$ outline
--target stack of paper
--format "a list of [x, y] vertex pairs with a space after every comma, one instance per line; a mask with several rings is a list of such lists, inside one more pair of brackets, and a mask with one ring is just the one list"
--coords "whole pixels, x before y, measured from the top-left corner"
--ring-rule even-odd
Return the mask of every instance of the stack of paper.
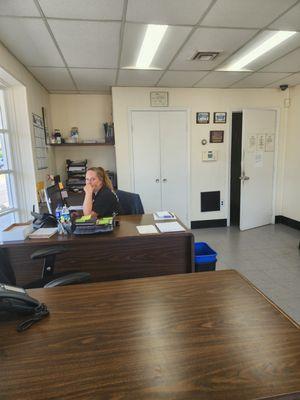
[[176, 216], [172, 212], [164, 211], [158, 211], [154, 213], [153, 214], [154, 220], [176, 220]]
[[157, 234], [158, 232], [155, 226], [153, 225], [141, 225], [136, 227], [137, 229], [140, 234], [151, 234], [155, 233]]
[[160, 232], [164, 233], [166, 232], [170, 232], [185, 231], [185, 228], [177, 222], [168, 222], [164, 223], [156, 223], [156, 225]]
[[57, 234], [58, 228], [56, 227], [52, 228], [42, 228], [38, 229], [29, 235], [29, 238], [34, 239], [38, 239], [49, 238], [55, 234], [56, 232]]

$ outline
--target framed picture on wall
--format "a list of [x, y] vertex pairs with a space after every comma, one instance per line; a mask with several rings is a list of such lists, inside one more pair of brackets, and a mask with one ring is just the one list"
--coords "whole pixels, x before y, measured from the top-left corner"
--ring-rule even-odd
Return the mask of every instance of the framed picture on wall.
[[227, 113], [225, 112], [214, 112], [214, 123], [221, 123], [225, 124], [226, 122]]
[[212, 130], [214, 131], [210, 131], [210, 143], [223, 143], [224, 141], [224, 131], [222, 130]]
[[196, 115], [196, 123], [199, 124], [208, 124], [210, 119], [210, 113], [208, 112], [197, 112]]

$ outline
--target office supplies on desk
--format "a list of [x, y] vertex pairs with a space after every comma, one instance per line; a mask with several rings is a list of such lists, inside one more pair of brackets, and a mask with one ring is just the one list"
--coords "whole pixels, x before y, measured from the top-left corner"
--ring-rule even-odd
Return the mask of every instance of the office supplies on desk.
[[164, 233], [168, 232], [172, 232], [185, 231], [185, 228], [177, 222], [167, 222], [163, 223], [156, 223], [156, 225], [160, 232]]
[[140, 234], [157, 234], [158, 232], [155, 226], [153, 225], [139, 225], [141, 226], [136, 226], [137, 229]]
[[97, 234], [101, 233], [112, 232], [114, 228], [114, 219], [113, 217], [109, 217], [98, 219], [95, 218], [90, 216], [84, 216], [75, 220], [73, 224], [73, 233], [76, 235], [86, 235]]
[[69, 212], [74, 211], [81, 211], [83, 210], [83, 206], [81, 205], [72, 205], [74, 206], [69, 206], [69, 208], [68, 206]]
[[176, 217], [174, 213], [166, 211], [158, 211], [154, 213], [153, 214], [154, 220], [176, 220]]
[[45, 239], [49, 238], [55, 234], [56, 232], [57, 234], [58, 228], [56, 227], [54, 228], [42, 228], [38, 229], [30, 234], [29, 235], [28, 237], [31, 239], [41, 239], [45, 238]]

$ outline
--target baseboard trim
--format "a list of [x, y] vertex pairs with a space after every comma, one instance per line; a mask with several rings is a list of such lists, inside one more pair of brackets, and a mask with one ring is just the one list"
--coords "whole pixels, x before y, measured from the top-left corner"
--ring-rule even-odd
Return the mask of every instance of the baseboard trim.
[[276, 224], [279, 223], [286, 225], [295, 229], [296, 229], [300, 230], [300, 222], [298, 221], [284, 216], [278, 215], [279, 216], [275, 216], [275, 222]]
[[216, 219], [214, 220], [207, 220], [195, 221], [191, 221], [191, 229], [200, 229], [204, 228], [221, 227], [226, 227], [227, 225], [227, 219]]

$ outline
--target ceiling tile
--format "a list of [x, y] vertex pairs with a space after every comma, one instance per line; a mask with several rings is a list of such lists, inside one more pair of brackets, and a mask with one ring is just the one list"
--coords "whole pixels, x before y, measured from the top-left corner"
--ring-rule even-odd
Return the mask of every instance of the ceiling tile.
[[24, 16], [29, 17], [31, 16], [36, 17], [40, 17], [40, 14], [33, 0], [1, 0], [0, 3], [0, 15], [15, 16]]
[[123, 11], [123, 0], [63, 0], [65, 1], [57, 0], [38, 0], [44, 13], [47, 17], [68, 18], [91, 19], [114, 20], [121, 20]]
[[162, 74], [162, 71], [138, 70], [120, 70], [117, 85], [126, 86], [154, 86]]
[[127, 10], [127, 21], [162, 24], [171, 24], [192, 25], [196, 24], [208, 7], [212, 0], [184, 0], [186, 1], [178, 0], [129, 0]]
[[117, 70], [111, 69], [78, 69], [72, 68], [70, 70], [73, 77], [79, 90], [108, 90], [115, 82], [116, 74]]
[[297, 4], [290, 10], [272, 24], [271, 24], [269, 28], [271, 28], [283, 30], [300, 30], [300, 4]]
[[298, 49], [281, 58], [264, 68], [259, 72], [299, 72], [300, 70], [300, 49]]
[[[177, 56], [170, 68], [172, 70], [212, 70], [228, 57], [248, 40], [256, 33], [256, 30], [228, 29], [198, 28], [194, 33]], [[207, 62], [199, 61], [192, 61], [190, 60], [196, 51], [213, 51], [220, 52], [219, 56], [217, 56], [215, 60]]]
[[233, 88], [243, 88], [260, 87], [264, 87], [271, 84], [271, 83], [279, 80], [284, 78], [284, 77], [288, 75], [289, 74], [283, 73], [263, 73], [257, 72], [236, 83], [231, 86]]
[[64, 66], [63, 60], [62, 60], [44, 23], [41, 19], [33, 19], [29, 18], [23, 19], [17, 18], [0, 18], [0, 39], [9, 50], [23, 63], [28, 66]]
[[60, 20], [49, 20], [50, 26], [69, 67], [104, 68], [117, 68], [119, 46], [120, 22], [100, 22], [82, 21]]
[[33, 74], [49, 91], [54, 90], [74, 90], [76, 89], [74, 85], [66, 68], [45, 68], [31, 67], [30, 70]]
[[295, 0], [241, 0], [218, 0], [211, 9], [201, 23], [202, 25], [211, 26], [241, 27], [246, 28], [246, 27], [261, 28], [267, 25], [283, 12], [288, 9], [291, 5], [295, 3]]
[[158, 86], [173, 87], [191, 87], [206, 74], [207, 74], [207, 72], [201, 71], [167, 71], [163, 77], [159, 82]]
[[267, 87], [279, 87], [279, 85], [284, 84], [289, 84], [287, 85], [292, 86], [299, 85], [300, 83], [300, 73], [295, 73], [297, 74], [293, 74], [280, 80], [275, 83], [273, 83]]
[[211, 72], [207, 75], [199, 82], [195, 85], [195, 87], [199, 87], [220, 88], [225, 88], [230, 86], [235, 82], [249, 75], [249, 73], [239, 72], [220, 72], [214, 71], [212, 72]]
[[[192, 28], [188, 27], [179, 27], [169, 26], [156, 53], [151, 66], [153, 68], [163, 69], [167, 66], [182, 44], [190, 32]], [[133, 24], [127, 23], [125, 27], [121, 60], [121, 66], [124, 68], [131, 68], [135, 66], [138, 56], [145, 34], [147, 27], [145, 24]]]

